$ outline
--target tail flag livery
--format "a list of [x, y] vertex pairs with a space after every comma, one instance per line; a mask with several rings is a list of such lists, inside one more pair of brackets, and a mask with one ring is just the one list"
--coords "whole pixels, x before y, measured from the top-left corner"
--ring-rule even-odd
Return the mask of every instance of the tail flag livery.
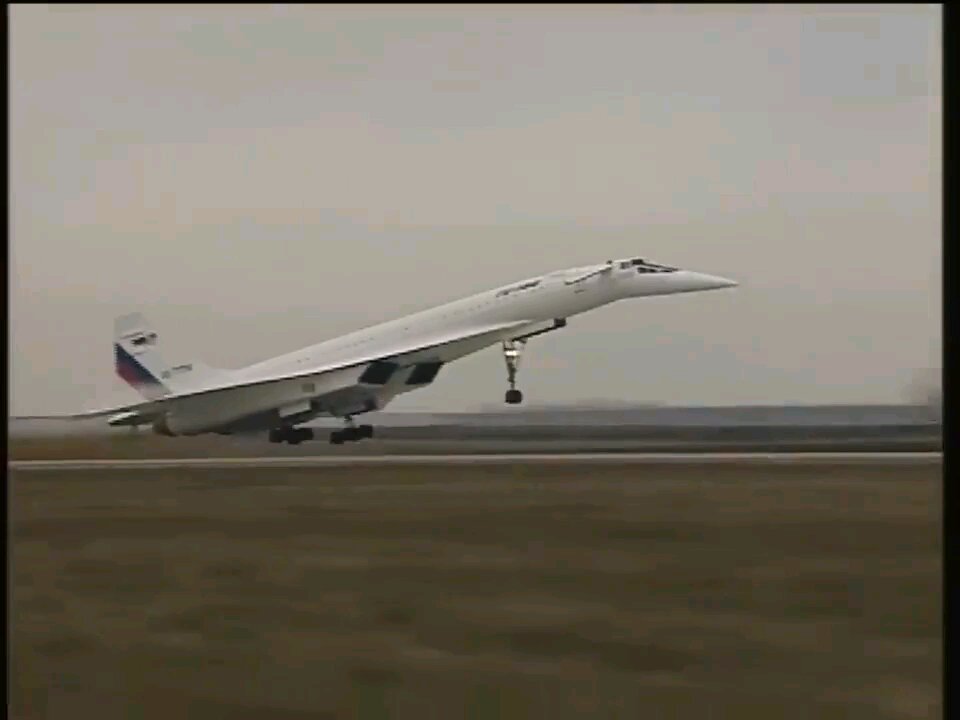
[[174, 392], [196, 387], [220, 373], [198, 363], [189, 363], [172, 366], [165, 362], [159, 350], [159, 338], [141, 313], [133, 313], [116, 318], [114, 326], [114, 350], [115, 370], [118, 376], [148, 400], [155, 400]]

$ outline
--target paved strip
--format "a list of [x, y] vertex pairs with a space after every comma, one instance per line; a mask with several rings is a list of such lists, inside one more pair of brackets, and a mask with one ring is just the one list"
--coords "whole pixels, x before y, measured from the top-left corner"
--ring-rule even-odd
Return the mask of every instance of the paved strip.
[[549, 463], [564, 464], [588, 463], [611, 464], [714, 463], [748, 462], [790, 464], [937, 464], [942, 462], [942, 452], [900, 452], [856, 453], [833, 452], [829, 453], [661, 453], [500, 454], [424, 455], [264, 457], [145, 459], [63, 460], [21, 460], [8, 462], [8, 468], [18, 470], [156, 469], [186, 468], [330, 467], [390, 465], [418, 465], [507, 464]]

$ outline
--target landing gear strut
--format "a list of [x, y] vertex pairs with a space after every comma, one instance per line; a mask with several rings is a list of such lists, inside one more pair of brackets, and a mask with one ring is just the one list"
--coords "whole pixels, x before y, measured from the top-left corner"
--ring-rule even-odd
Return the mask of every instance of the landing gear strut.
[[355, 442], [364, 439], [368, 439], [373, 437], [373, 427], [370, 425], [354, 425], [352, 418], [347, 417], [348, 426], [341, 430], [332, 432], [329, 437], [329, 443], [337, 445], [342, 444], [345, 442]]
[[287, 443], [293, 445], [297, 445], [305, 441], [313, 440], [315, 436], [313, 429], [309, 428], [281, 427], [270, 430], [268, 438], [271, 443]]
[[503, 352], [508, 374], [508, 380], [510, 388], [505, 395], [505, 402], [508, 404], [521, 404], [523, 397], [522, 392], [516, 388], [516, 376], [522, 352], [527, 340], [521, 339], [519, 340], [511, 340], [503, 342]]

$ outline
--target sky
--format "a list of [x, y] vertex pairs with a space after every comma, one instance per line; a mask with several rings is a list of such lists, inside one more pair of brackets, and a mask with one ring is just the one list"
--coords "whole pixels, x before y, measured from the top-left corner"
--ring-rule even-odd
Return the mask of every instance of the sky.
[[[528, 400], [538, 403], [609, 400], [686, 405], [902, 402], [918, 374], [941, 364], [941, 14], [938, 6], [406, 5], [265, 5], [10, 6], [10, 414], [71, 412], [139, 399], [112, 373], [112, 318], [136, 310], [150, 317], [170, 362], [198, 361], [236, 368], [414, 311], [551, 270], [631, 256], [736, 279], [736, 290], [624, 301], [572, 319], [567, 328], [529, 343], [518, 378]], [[507, 376], [497, 347], [445, 367], [434, 386], [396, 399], [390, 410], [458, 411], [499, 403]]]

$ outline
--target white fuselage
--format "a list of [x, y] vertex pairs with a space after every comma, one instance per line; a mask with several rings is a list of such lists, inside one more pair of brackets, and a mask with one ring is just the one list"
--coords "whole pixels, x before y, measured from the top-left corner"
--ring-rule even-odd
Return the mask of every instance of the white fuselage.
[[[555, 272], [511, 284], [367, 328], [231, 372], [228, 383], [246, 384], [271, 375], [297, 374], [296, 378], [262, 386], [240, 387], [214, 399], [196, 398], [169, 415], [166, 423], [179, 435], [206, 431], [287, 406], [290, 417], [299, 422], [323, 414], [342, 416], [384, 407], [395, 396], [423, 386], [406, 384], [413, 363], [448, 363], [488, 347], [548, 328], [554, 323], [622, 299], [706, 290], [734, 286], [735, 282], [683, 270], [641, 271], [628, 260]], [[381, 386], [366, 389], [363, 400], [353, 391], [363, 370], [362, 361], [373, 361], [403, 353], [406, 367]], [[323, 410], [310, 409], [310, 396], [325, 397]]]
[[[271, 371], [295, 370], [298, 365], [339, 362], [354, 357], [359, 351], [374, 356], [389, 352], [400, 342], [408, 341], [412, 344], [462, 329], [516, 321], [526, 321], [533, 325], [559, 318], [568, 318], [622, 299], [703, 290], [706, 276], [680, 271], [674, 274], [648, 275], [640, 276], [630, 269], [614, 270], [611, 278], [596, 276], [570, 285], [567, 280], [589, 272], [591, 268], [576, 268], [518, 282], [379, 324], [238, 370], [240, 377]], [[503, 337], [487, 341], [479, 348], [463, 352], [464, 348], [456, 344], [442, 350], [442, 360], [446, 363], [509, 338]], [[516, 287], [521, 287], [539, 281], [537, 286], [501, 294]]]

